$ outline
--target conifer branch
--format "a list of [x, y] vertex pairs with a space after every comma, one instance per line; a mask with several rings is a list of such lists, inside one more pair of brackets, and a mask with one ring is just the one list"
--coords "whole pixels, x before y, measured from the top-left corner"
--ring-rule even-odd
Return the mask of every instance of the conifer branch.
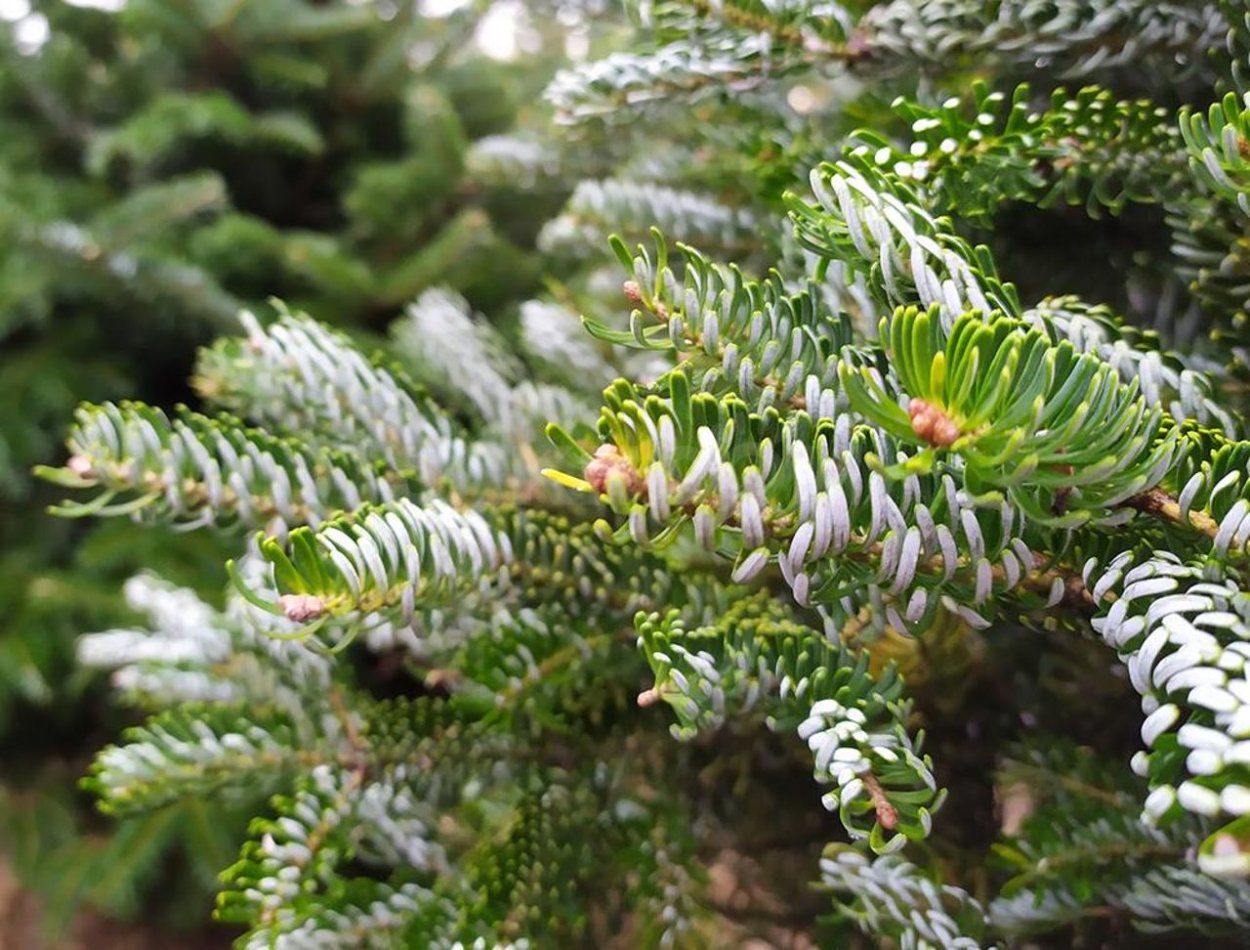
[[271, 327], [263, 328], [251, 313], [240, 316], [248, 335], [243, 339], [227, 340], [201, 352], [195, 383], [199, 391], [207, 398], [257, 422], [287, 432], [339, 444], [355, 444], [359, 452], [380, 455], [394, 471], [416, 470], [428, 486], [446, 480], [461, 490], [504, 482], [508, 468], [501, 446], [471, 440], [458, 431], [444, 411], [422, 395], [393, 370], [369, 361], [344, 337], [303, 316], [287, 312]]
[[388, 500], [405, 485], [405, 479], [372, 467], [353, 454], [314, 451], [294, 440], [276, 438], [261, 430], [249, 430], [227, 415], [216, 420], [184, 410], [171, 420], [161, 410], [135, 403], [80, 407], [77, 426], [68, 440], [72, 456], [61, 469], [39, 468], [36, 473], [67, 488], [100, 490], [86, 504], [66, 503], [55, 511], [67, 515], [136, 515], [167, 520], [186, 528], [223, 524], [283, 531], [301, 524], [316, 524], [335, 513], [349, 511], [367, 501]]

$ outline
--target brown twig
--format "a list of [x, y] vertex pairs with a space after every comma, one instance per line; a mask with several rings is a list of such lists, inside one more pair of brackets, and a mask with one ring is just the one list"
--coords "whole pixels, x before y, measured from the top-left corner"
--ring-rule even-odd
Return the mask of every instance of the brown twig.
[[1183, 518], [1179, 502], [1168, 493], [1158, 488], [1154, 488], [1128, 499], [1124, 504], [1127, 506], [1175, 524], [1187, 526], [1214, 539], [1219, 529], [1219, 523], [1203, 511], [1190, 511]]
[[860, 777], [874, 807], [877, 821], [885, 830], [893, 830], [897, 825], [899, 816], [896, 808], [889, 800], [885, 791], [876, 777], [871, 771], [862, 772]]

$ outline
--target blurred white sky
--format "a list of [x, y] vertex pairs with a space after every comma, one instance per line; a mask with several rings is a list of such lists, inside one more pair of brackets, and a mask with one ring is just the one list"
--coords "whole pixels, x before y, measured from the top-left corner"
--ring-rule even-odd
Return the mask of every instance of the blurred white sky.
[[[518, 15], [523, 5], [516, 0], [494, 5], [479, 25], [476, 39], [485, 54], [507, 60], [518, 53]], [[25, 50], [35, 50], [47, 39], [48, 27], [46, 20], [41, 14], [32, 14], [29, 0], [0, 0], [0, 19], [14, 24], [17, 42]], [[423, 11], [430, 15], [443, 16], [464, 5], [469, 0], [419, 0]], [[125, 5], [125, 0], [64, 0], [72, 5], [115, 11]]]

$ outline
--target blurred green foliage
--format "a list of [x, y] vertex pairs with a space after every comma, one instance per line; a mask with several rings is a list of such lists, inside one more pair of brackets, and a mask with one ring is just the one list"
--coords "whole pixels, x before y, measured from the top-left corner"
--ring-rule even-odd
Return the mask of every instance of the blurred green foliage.
[[[119, 595], [121, 582], [146, 564], [214, 599], [221, 595], [223, 548], [215, 538], [136, 533], [125, 524], [91, 526], [48, 519], [42, 512], [51, 495], [28, 477], [32, 464], [57, 461], [64, 426], [77, 402], [132, 395], [164, 404], [195, 400], [186, 383], [196, 346], [234, 328], [239, 307], [264, 308], [272, 295], [366, 338], [386, 325], [404, 303], [434, 283], [458, 289], [476, 306], [493, 312], [537, 289], [542, 262], [532, 248], [538, 228], [565, 196], [497, 175], [478, 181], [465, 161], [474, 140], [507, 130], [534, 102], [559, 61], [550, 49], [514, 62], [492, 61], [475, 52], [471, 34], [487, 5], [476, 1], [445, 17], [422, 16], [413, 5], [285, 0], [250, 3], [207, 0], [130, 0], [119, 13], [35, 0], [26, 19], [0, 25], [0, 740], [8, 787], [0, 795], [0, 841], [20, 874], [44, 894], [51, 920], [84, 898], [109, 913], [126, 915], [140, 907], [142, 891], [176, 860], [191, 871], [162, 882], [162, 906], [176, 919], [177, 891], [202, 901], [242, 828], [232, 816], [168, 811], [121, 826], [114, 838], [96, 834], [83, 797], [72, 789], [90, 755], [127, 721], [107, 703], [106, 684], [73, 669], [73, 638], [128, 619]], [[46, 42], [29, 42], [41, 18], [48, 24]]]

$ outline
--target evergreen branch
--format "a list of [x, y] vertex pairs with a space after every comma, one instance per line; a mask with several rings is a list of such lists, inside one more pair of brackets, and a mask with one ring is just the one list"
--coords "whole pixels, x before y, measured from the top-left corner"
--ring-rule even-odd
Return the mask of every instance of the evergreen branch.
[[445, 479], [462, 491], [474, 486], [503, 484], [508, 466], [502, 447], [485, 442], [474, 442], [459, 434], [446, 414], [388, 369], [369, 361], [343, 336], [304, 316], [285, 312], [271, 327], [263, 328], [249, 312], [240, 315], [248, 335], [244, 340], [226, 340], [200, 352], [195, 385], [202, 395], [269, 427], [338, 445], [353, 445], [363, 453], [380, 455], [395, 472], [415, 467], [426, 485], [434, 485]]
[[826, 808], [836, 810], [852, 838], [866, 840], [877, 853], [893, 852], [910, 840], [929, 836], [932, 815], [941, 805], [946, 794], [936, 786], [929, 759], [920, 755], [921, 739], [913, 739], [905, 727], [910, 705], [899, 700], [902, 685], [890, 669], [876, 679], [868, 674], [868, 659], [829, 644], [822, 633], [796, 622], [765, 593], [738, 600], [712, 625], [688, 631], [677, 614], [638, 616], [639, 641], [655, 673], [655, 685], [639, 701], [662, 699], [672, 706], [679, 721], [671, 729], [680, 738], [688, 738], [703, 729], [718, 728], [726, 718], [758, 707], [774, 729], [795, 728], [814, 754], [816, 780], [837, 786], [822, 798]]
[[437, 500], [422, 508], [403, 498], [387, 505], [362, 509], [352, 518], [329, 522], [317, 529], [293, 531], [286, 545], [267, 539], [262, 545], [263, 557], [273, 565], [278, 602], [263, 606], [303, 625], [305, 637], [327, 622], [338, 628], [362, 621], [412, 623], [417, 610], [449, 605], [469, 596], [509, 598], [522, 606], [564, 602], [570, 617], [614, 618], [624, 624], [640, 609], [655, 609], [663, 603], [705, 603], [698, 575], [687, 580], [673, 575], [663, 560], [603, 541], [591, 523], [574, 524], [564, 517], [529, 508], [462, 513]]
[[1225, 408], [1218, 396], [1221, 389], [1219, 375], [1194, 368], [1192, 359], [1164, 348], [1157, 335], [1130, 325], [1114, 315], [1108, 307], [1089, 304], [1073, 296], [1047, 298], [1025, 312], [1023, 318], [1032, 325], [1047, 329], [1053, 339], [1069, 341], [1078, 353], [1091, 353], [1114, 368], [1125, 383], [1137, 382], [1146, 403], [1159, 406], [1176, 420], [1191, 420], [1209, 426], [1216, 426], [1231, 439], [1242, 431], [1242, 420]]
[[[545, 98], [555, 108], [557, 121], [567, 124], [595, 121], [618, 123], [631, 115], [667, 103], [691, 103], [729, 93], [741, 96], [811, 65], [811, 56], [776, 44], [767, 34], [737, 35], [716, 34], [699, 40], [677, 40], [647, 54], [615, 52], [600, 60], [559, 71], [545, 90]], [[848, 47], [844, 56], [856, 56]]]
[[1250, 15], [1236, 3], [1231, 0], [1222, 0], [1220, 6], [1229, 25], [1225, 45], [1231, 59], [1229, 64], [1231, 85], [1239, 92], [1244, 93], [1250, 89], [1247, 85], [1247, 67], [1250, 63]]
[[1240, 342], [1240, 335], [1250, 309], [1250, 293], [1247, 289], [1247, 281], [1250, 276], [1250, 255], [1247, 251], [1245, 215], [1237, 208], [1208, 196], [1191, 195], [1188, 201], [1169, 207], [1167, 221], [1172, 233], [1172, 250], [1177, 273], [1187, 284], [1194, 294], [1219, 321], [1210, 335], [1228, 346], [1233, 357], [1242, 367], [1250, 363], [1250, 356]]
[[14, 85], [34, 109], [37, 114], [45, 120], [48, 129], [63, 142], [81, 149], [91, 138], [93, 131], [90, 120], [80, 114], [41, 73], [36, 62], [19, 49], [15, 41], [15, 24], [8, 21], [0, 48], [0, 60]]
[[305, 3], [282, 0], [265, 9], [258, 9], [247, 3], [233, 4], [228, 19], [214, 24], [217, 28], [228, 28], [236, 32], [245, 44], [274, 44], [304, 43], [359, 33], [377, 26], [377, 13], [373, 10], [350, 5], [322, 7]]
[[[252, 930], [240, 944], [246, 950], [268, 950], [275, 945], [322, 946], [328, 943], [341, 947], [378, 949], [393, 946], [411, 929], [426, 937], [449, 930], [455, 907], [449, 899], [411, 882], [394, 887], [365, 879], [356, 879], [324, 907], [310, 902], [299, 912], [279, 911], [268, 926]], [[219, 911], [221, 919], [234, 919], [232, 909]]]
[[170, 312], [218, 329], [230, 326], [239, 310], [239, 300], [224, 289], [212, 275], [198, 267], [131, 248], [106, 245], [87, 229], [68, 220], [60, 220], [47, 224], [23, 223], [17, 230], [16, 243], [29, 248], [58, 267], [84, 281], [103, 282], [109, 291], [158, 313]]
[[434, 932], [450, 924], [453, 911], [448, 900], [410, 882], [396, 887], [372, 881], [339, 878], [339, 865], [355, 852], [351, 823], [359, 808], [369, 809], [367, 793], [363, 805], [360, 800], [365, 780], [363, 769], [346, 770], [320, 765], [299, 783], [295, 796], [275, 799], [277, 818], [257, 820], [237, 862], [225, 874], [229, 889], [220, 894], [216, 913], [220, 920], [247, 923], [253, 928], [245, 946], [270, 946], [277, 941], [301, 943], [331, 937], [349, 940], [348, 946], [378, 946], [378, 939], [391, 940], [416, 920]]
[[96, 667], [115, 667], [148, 661], [207, 666], [228, 660], [233, 646], [230, 632], [224, 628], [220, 615], [190, 590], [175, 588], [150, 575], [141, 574], [128, 579], [123, 590], [128, 606], [147, 615], [153, 630], [118, 630], [84, 635], [78, 642], [79, 661], [86, 665]]
[[984, 945], [985, 913], [978, 901], [959, 887], [938, 883], [914, 865], [895, 855], [883, 855], [871, 860], [858, 852], [842, 846], [830, 845], [820, 863], [823, 885], [831, 890], [838, 909], [876, 937], [896, 940], [900, 947], [912, 950], [978, 950]]
[[525, 607], [512, 610], [500, 607], [464, 643], [451, 659], [446, 670], [434, 670], [426, 680], [442, 682], [445, 676], [453, 683], [457, 701], [483, 706], [491, 723], [533, 721], [558, 729], [568, 728], [564, 721], [568, 701], [575, 696], [584, 704], [587, 686], [603, 676], [599, 668], [614, 647], [625, 645], [621, 637], [613, 632], [597, 633], [598, 624], [579, 623], [566, 608], [556, 605], [541, 605], [536, 609]]
[[922, 314], [915, 308], [901, 309], [881, 325], [881, 335], [908, 403], [882, 389], [869, 369], [844, 367], [842, 377], [853, 407], [900, 440], [925, 447], [902, 470], [925, 471], [940, 452], [957, 453], [973, 483], [1002, 490], [1033, 520], [1069, 525], [1112, 514], [1112, 509], [1160, 483], [1174, 462], [1177, 436], [1157, 408], [1149, 412], [1135, 385], [1124, 385], [1114, 368], [1088, 354], [1078, 354], [1067, 341], [1053, 347], [1041, 331], [1003, 317], [960, 316], [946, 332], [937, 306]]
[[1155, 203], [1175, 200], [1187, 183], [1184, 143], [1167, 110], [1147, 100], [1117, 100], [1110, 91], [1094, 86], [1083, 87], [1073, 94], [1061, 88], [1052, 92], [1048, 108], [1037, 110], [1029, 85], [1021, 84], [1008, 96], [979, 81], [973, 84], [969, 102], [955, 96], [934, 107], [901, 98], [893, 105], [914, 136], [908, 145], [897, 145], [875, 132], [860, 129], [850, 136], [851, 149], [871, 153], [873, 161], [924, 193], [934, 213], [957, 213], [962, 217], [993, 214], [1005, 201], [1029, 201], [1045, 208], [1058, 202], [1084, 204], [1093, 217], [1105, 209], [1117, 214], [1128, 203]]
[[1250, 481], [1250, 442], [1228, 440], [1218, 433], [1193, 426], [1183, 426], [1180, 431], [1182, 454], [1167, 480], [1168, 495], [1153, 494], [1138, 500], [1139, 506], [1152, 513], [1188, 526], [1210, 538], [1212, 553], [1219, 558], [1239, 557], [1250, 551]]
[[1037, 892], [1022, 890], [1007, 896], [1000, 895], [990, 903], [989, 921], [997, 932], [1025, 935], [1035, 933], [1043, 933], [1074, 924], [1084, 919], [1114, 915], [1116, 910], [1109, 905], [1087, 900], [1067, 890]]
[[792, 5], [763, 3], [758, 0], [732, 0], [718, 3], [707, 0], [675, 0], [669, 2], [638, 4], [638, 13], [645, 24], [655, 27], [664, 33], [688, 34], [723, 24], [738, 30], [757, 35], [766, 35], [798, 51], [823, 55], [831, 58], [847, 54], [839, 45], [845, 38], [851, 24], [846, 11], [836, 4]]
[[1156, 830], [1147, 828], [1147, 841], [1126, 841], [1124, 827], [1102, 824], [1080, 827], [1077, 838], [1066, 849], [1051, 851], [1037, 861], [1037, 865], [1013, 878], [1012, 888], [1025, 888], [1036, 884], [1037, 879], [1054, 875], [1061, 878], [1071, 873], [1073, 867], [1088, 864], [1115, 866], [1164, 859], [1181, 859], [1185, 853], [1185, 847], [1157, 835], [1152, 839], [1148, 833]]
[[433, 828], [438, 814], [434, 806], [420, 795], [428, 781], [426, 772], [405, 766], [385, 770], [371, 770], [371, 780], [359, 793], [356, 817], [359, 823], [358, 846], [362, 858], [379, 864], [409, 867], [423, 871], [447, 871], [447, 857], [441, 845], [433, 839]]
[[467, 172], [475, 183], [486, 185], [506, 184], [511, 186], [533, 189], [543, 184], [553, 188], [562, 169], [562, 156], [550, 143], [516, 134], [488, 135], [473, 142], [466, 157]]
[[1226, 32], [1226, 22], [1216, 4], [1151, 3], [1144, 0], [1065, 0], [1041, 6], [1022, 0], [1009, 0], [989, 6], [971, 0], [897, 0], [871, 8], [858, 25], [860, 43], [870, 49], [875, 61], [894, 66], [946, 72], [964, 66], [1035, 67], [1040, 59], [1063, 80], [1118, 69], [1146, 70], [1170, 83], [1202, 71], [1203, 61], [1192, 51], [1213, 48]]
[[[240, 599], [230, 603], [225, 614], [215, 610], [188, 589], [176, 588], [150, 575], [138, 575], [127, 581], [124, 591], [128, 606], [147, 615], [147, 629], [116, 629], [85, 635], [78, 640], [79, 661], [89, 667], [113, 668], [113, 683], [146, 707], [168, 708], [179, 703], [199, 702], [275, 710], [288, 719], [307, 740], [320, 729], [311, 698], [327, 696], [332, 673], [328, 659], [284, 638], [296, 630], [292, 624], [256, 610]], [[257, 559], [248, 556], [242, 567], [255, 583]]]
[[1107, 769], [1088, 748], [1077, 746], [1058, 737], [1046, 736], [1047, 744], [1036, 742], [1011, 752], [998, 770], [998, 787], [1022, 786], [1028, 788], [1030, 805], [1035, 805], [1038, 798], [1054, 801], [1069, 813], [1090, 805], [1122, 810], [1136, 802], [1137, 778], [1124, 769]]
[[811, 174], [818, 207], [791, 196], [789, 204], [799, 240], [826, 261], [841, 261], [852, 275], [861, 275], [877, 303], [887, 309], [916, 303], [939, 310], [944, 331], [962, 314], [976, 310], [988, 316], [995, 310], [1026, 320], [1045, 332], [1053, 345], [1067, 340], [1080, 352], [1090, 352], [1115, 366], [1126, 384], [1144, 376], [1151, 383], [1151, 401], [1231, 428], [1231, 417], [1213, 404], [1214, 382], [1198, 371], [1170, 368], [1184, 363], [1172, 354], [1155, 354], [1136, 345], [1137, 334], [1127, 330], [1107, 312], [1063, 297], [1027, 311], [1021, 306], [1014, 286], [999, 279], [988, 248], [974, 248], [955, 234], [949, 220], [931, 215], [911, 185], [869, 161], [865, 150], [835, 164], [825, 164]]
[[974, 611], [997, 591], [1043, 587], [1046, 603], [1058, 603], [1069, 591], [1064, 577], [1035, 574], [1040, 564], [1025, 539], [1026, 521], [1000, 495], [977, 498], [959, 490], [950, 472], [903, 472], [908, 460], [892, 438], [866, 426], [852, 426], [847, 418], [815, 419], [798, 410], [782, 419], [774, 410], [753, 417], [737, 398], [692, 397], [682, 373], [667, 376], [670, 398], [642, 397], [622, 382], [610, 390], [599, 431], [608, 442], [585, 467], [584, 480], [569, 480], [602, 496], [626, 520], [619, 533], [644, 546], [665, 548], [688, 530], [697, 545], [734, 561], [733, 580], [745, 584], [774, 560], [799, 603], [834, 605], [854, 590], [872, 594], [898, 630], [922, 629], [941, 603], [980, 627], [987, 622]]
[[55, 513], [70, 515], [131, 515], [170, 521], [183, 528], [233, 524], [282, 532], [300, 524], [316, 524], [337, 512], [351, 511], [364, 502], [389, 500], [404, 481], [379, 469], [374, 471], [353, 455], [313, 450], [292, 439], [279, 439], [224, 415], [215, 420], [183, 409], [172, 421], [162, 410], [136, 403], [84, 405], [77, 411], [77, 424], [68, 440], [71, 457], [62, 469], [38, 468], [37, 474], [67, 488], [101, 490], [89, 503], [62, 505]]
[[135, 190], [125, 198], [91, 219], [88, 230], [103, 247], [127, 247], [178, 224], [182, 224], [206, 212], [219, 211], [230, 206], [225, 182], [215, 173], [205, 172], [181, 176]]
[[[1231, 328], [1243, 325], [1250, 301], [1245, 285], [1250, 266], [1246, 251], [1246, 235], [1250, 205], [1246, 192], [1250, 179], [1247, 132], [1250, 127], [1250, 106], [1231, 92], [1210, 107], [1206, 115], [1182, 110], [1180, 126], [1192, 174], [1198, 187], [1188, 197], [1171, 204], [1169, 218], [1181, 275], [1191, 279], [1196, 294], [1222, 316], [1232, 310]], [[1234, 15], [1234, 24], [1245, 13]]]
[[961, 313], [977, 310], [987, 314], [997, 309], [1014, 316], [1022, 311], [1014, 286], [999, 280], [987, 249], [974, 248], [955, 234], [948, 221], [930, 215], [912, 186], [876, 167], [863, 156], [852, 155], [834, 164], [825, 164], [811, 173], [811, 184], [818, 206], [813, 206], [791, 195], [787, 201], [800, 243], [824, 260], [841, 260], [855, 272], [863, 271], [874, 297], [888, 308], [916, 303], [926, 307], [939, 304], [944, 322], [951, 322]]
[[992, 62], [1001, 67], [1052, 64], [1065, 79], [1153, 63], [1160, 74], [1180, 80], [1202, 71], [1203, 62], [1189, 51], [1211, 48], [1227, 29], [1224, 19], [1215, 3], [1192, 9], [1179, 4], [1114, 3], [1109, 0], [1068, 0], [1042, 9], [1019, 0], [989, 7], [967, 0], [919, 3], [907, 0], [873, 6], [854, 27], [843, 8], [833, 3], [816, 9], [737, 2], [712, 4], [702, 0], [648, 5], [647, 16], [660, 25], [665, 44], [648, 54], [616, 53], [598, 61], [559, 72], [546, 91], [563, 122], [618, 121], [667, 101], [691, 102], [727, 93], [741, 95], [797, 71], [838, 64], [869, 77], [917, 70], [944, 73]]
[[[474, 895], [463, 908], [468, 923], [486, 922], [493, 941], [512, 940], [532, 927], [556, 945], [571, 945], [585, 940], [590, 922], [586, 910], [575, 898], [576, 891], [611, 872], [603, 858], [618, 841], [622, 830], [605, 813], [605, 788], [588, 776], [569, 776], [536, 770], [520, 777], [508, 819], [493, 835], [485, 837], [465, 860], [466, 879]], [[596, 829], [592, 835], [581, 833], [586, 828]]]
[[[395, 348], [418, 377], [448, 402], [479, 419], [499, 444], [516, 448], [516, 454], [504, 453], [496, 463], [504, 469], [497, 478], [510, 487], [525, 485], [531, 492], [539, 490], [535, 484], [540, 468], [541, 431], [554, 419], [571, 426], [592, 419], [594, 413], [577, 395], [560, 386], [521, 380], [522, 368], [505, 341], [488, 323], [471, 318], [467, 302], [452, 292], [431, 289], [410, 305], [402, 319], [393, 324], [391, 333]], [[483, 439], [476, 447], [500, 448]], [[474, 367], [473, 373], [462, 372], [463, 367]], [[559, 345], [553, 338], [548, 345]]]
[[1235, 905], [1231, 901], [1214, 913], [1200, 901], [1167, 902], [1187, 907], [1189, 919], [1174, 918], [1161, 906], [1147, 913], [1136, 907], [1138, 890], [1149, 890], [1160, 880], [1184, 881], [1182, 890], [1247, 891], [1244, 882], [1226, 882], [1210, 877], [1188, 862], [1188, 843], [1201, 828], [1192, 818], [1162, 829], [1141, 823], [1136, 813], [1137, 784], [1100, 759], [1059, 739], [1035, 750], [1028, 763], [1010, 762], [1000, 781], [1027, 784], [1028, 810], [1021, 824], [994, 851], [1017, 871], [990, 906], [989, 915], [995, 929], [1012, 937], [1041, 932], [1091, 915], [1129, 913], [1137, 925], [1152, 929], [1187, 926], [1216, 931]]
[[507, 414], [513, 384], [521, 373], [521, 367], [504, 342], [489, 324], [471, 316], [468, 303], [456, 293], [442, 289], [427, 290], [406, 308], [404, 317], [391, 326], [391, 334], [396, 350], [419, 380], [440, 396], [490, 422], [502, 420]]
[[1187, 151], [1190, 166], [1201, 186], [1220, 199], [1236, 206], [1243, 215], [1250, 215], [1250, 109], [1233, 93], [1229, 93], [1219, 102], [1211, 106], [1206, 116], [1182, 110], [1180, 121], [1180, 130]]
[[707, 876], [699, 860], [696, 838], [682, 816], [674, 816], [661, 806], [662, 799], [642, 812], [639, 819], [648, 826], [642, 842], [630, 841], [633, 850], [622, 863], [640, 869], [635, 882], [631, 882], [630, 905], [635, 908], [642, 931], [642, 939], [657, 947], [666, 948], [685, 945], [684, 941], [697, 939], [707, 915], [704, 909]]
[[[1152, 790], [1143, 809], [1146, 821], [1167, 823], [1185, 811], [1209, 817], [1250, 814], [1250, 777], [1238, 751], [1250, 725], [1250, 711], [1244, 708], [1250, 689], [1245, 683], [1245, 641], [1250, 639], [1248, 601], [1237, 573], [1215, 565], [1189, 565], [1167, 552], [1156, 552], [1152, 558], [1135, 565], [1130, 554], [1115, 559], [1095, 578], [1095, 564], [1087, 564], [1086, 577], [1096, 604], [1115, 594], [1115, 602], [1093, 621], [1096, 632], [1119, 653], [1128, 668], [1130, 682], [1143, 698], [1142, 738], [1150, 752], [1139, 752], [1132, 761], [1134, 771], [1150, 780]], [[1199, 866], [1213, 873], [1246, 875], [1250, 868], [1234, 834], [1220, 830], [1209, 836], [1199, 853]]]
[[1118, 897], [1118, 902], [1142, 930], [1157, 932], [1180, 929], [1195, 929], [1199, 932], [1217, 934], [1237, 933], [1250, 919], [1250, 884], [1242, 880], [1229, 880], [1214, 876], [1184, 865], [1170, 865], [1152, 870], [1134, 879]]
[[252, 115], [226, 92], [214, 90], [206, 92], [168, 92], [153, 99], [146, 107], [130, 116], [124, 123], [114, 128], [94, 132], [86, 149], [85, 164], [96, 175], [102, 174], [120, 158], [147, 168], [160, 162], [181, 143], [188, 139], [218, 139], [239, 144], [251, 133]]
[[749, 208], [728, 205], [711, 196], [673, 189], [660, 185], [615, 179], [579, 182], [562, 214], [545, 225], [539, 237], [540, 247], [547, 251], [580, 255], [597, 246], [602, 233], [611, 227], [640, 236], [655, 226], [668, 234], [731, 254], [740, 255], [758, 248], [759, 231], [756, 216]]
[[527, 356], [554, 379], [576, 391], [583, 392], [593, 390], [596, 394], [619, 373], [594, 339], [588, 339], [576, 314], [560, 304], [541, 300], [530, 300], [522, 303], [520, 308], [521, 340]]
[[833, 418], [848, 405], [839, 395], [837, 367], [840, 360], [872, 360], [875, 354], [867, 347], [853, 347], [854, 331], [847, 315], [834, 316], [826, 309], [815, 284], [791, 293], [775, 271], [763, 282], [748, 279], [738, 268], [715, 265], [693, 249], [682, 245], [682, 280], [678, 282], [668, 265], [667, 244], [655, 230], [656, 260], [641, 246], [632, 255], [618, 237], [613, 239], [613, 249], [633, 279], [625, 284], [626, 296], [643, 309], [632, 312], [628, 330], [615, 330], [596, 320], [585, 321], [591, 335], [615, 344], [654, 350], [676, 349], [683, 367], [699, 390], [720, 396], [733, 392], [762, 412], [774, 405], [806, 408], [814, 416]]
[[293, 531], [286, 546], [268, 538], [262, 545], [262, 554], [273, 567], [280, 596], [273, 610], [300, 624], [333, 619], [340, 624], [361, 615], [384, 611], [397, 613], [404, 622], [410, 622], [417, 605], [430, 606], [445, 603], [477, 586], [478, 581], [512, 560], [512, 549], [504, 535], [496, 533], [477, 512], [462, 513], [443, 502], [435, 501], [423, 508], [404, 498], [381, 507], [356, 513], [352, 518], [325, 523], [314, 533], [306, 529]]
[[121, 815], [155, 808], [187, 796], [206, 796], [233, 788], [254, 792], [272, 786], [299, 766], [310, 767], [335, 758], [335, 752], [322, 748], [300, 749], [293, 741], [292, 725], [282, 717], [258, 717], [241, 708], [184, 707], [159, 716], [125, 734], [125, 744], [108, 747], [98, 755], [87, 785], [102, 798], [102, 808]]
[[[280, 866], [293, 867], [297, 874], [286, 873], [284, 881], [274, 876], [256, 877], [255, 890], [261, 892], [258, 924], [263, 928], [278, 922], [284, 905], [302, 890], [295, 881], [311, 878], [315, 886], [316, 879], [329, 877], [339, 856], [334, 839], [340, 836], [342, 827], [356, 806], [357, 794], [364, 782], [365, 770], [359, 766], [346, 772], [323, 766], [313, 770], [286, 810], [299, 815], [303, 822], [276, 824], [256, 849], [244, 848], [244, 858], [226, 873], [241, 879], [249, 870], [244, 862], [252, 855], [259, 865], [267, 858], [271, 860], [281, 854], [284, 859]], [[224, 910], [226, 893], [218, 907]]]

